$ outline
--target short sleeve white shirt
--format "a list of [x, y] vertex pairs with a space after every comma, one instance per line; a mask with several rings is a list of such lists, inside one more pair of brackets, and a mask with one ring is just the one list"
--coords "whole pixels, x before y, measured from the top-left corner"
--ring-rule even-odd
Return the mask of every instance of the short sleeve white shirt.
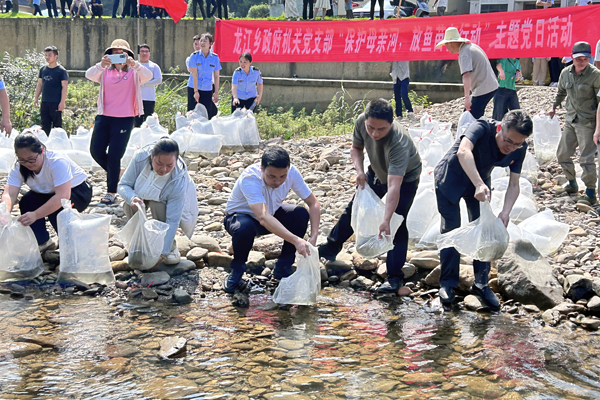
[[310, 196], [311, 191], [306, 184], [298, 170], [292, 165], [289, 170], [288, 175], [284, 183], [277, 188], [268, 187], [263, 180], [261, 166], [259, 162], [246, 168], [236, 182], [227, 204], [226, 210], [227, 214], [240, 213], [254, 215], [250, 207], [251, 204], [266, 203], [270, 215], [273, 215], [281, 206], [288, 194], [292, 189], [300, 198], [304, 200]]
[[20, 172], [18, 162], [9, 173], [7, 184], [16, 187], [21, 187], [23, 183], [26, 183], [31, 190], [38, 193], [50, 194], [55, 192], [54, 188], [71, 181], [71, 188], [78, 186], [86, 180], [87, 176], [85, 172], [67, 156], [59, 152], [55, 152], [48, 150], [43, 152], [44, 161], [40, 173], [28, 178], [26, 182]]

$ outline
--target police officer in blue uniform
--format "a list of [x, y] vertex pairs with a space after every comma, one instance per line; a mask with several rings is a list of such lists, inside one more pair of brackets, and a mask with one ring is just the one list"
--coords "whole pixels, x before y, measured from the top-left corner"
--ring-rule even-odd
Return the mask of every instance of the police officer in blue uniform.
[[[210, 33], [205, 33], [200, 36], [200, 51], [192, 54], [190, 58], [188, 68], [192, 75], [193, 93], [193, 97], [196, 102], [204, 105], [207, 109], [209, 120], [217, 114], [217, 108], [215, 104], [218, 100], [220, 70], [222, 69], [218, 55], [212, 52], [211, 47], [214, 41], [213, 37]], [[190, 110], [190, 104], [188, 104], [188, 110]]]
[[235, 70], [232, 79], [232, 113], [238, 108], [245, 108], [249, 110], [255, 111], [262, 98], [263, 88], [263, 82], [261, 72], [256, 68], [252, 66], [252, 55], [246, 51], [240, 56], [239, 61], [240, 67]]
[[[463, 135], [457, 139], [453, 146], [435, 168], [434, 175], [438, 210], [441, 215], [441, 233], [449, 232], [460, 227], [459, 201], [462, 197], [466, 202], [470, 222], [480, 217], [480, 203], [491, 199], [490, 183], [493, 167], [509, 167], [510, 171], [509, 183], [502, 210], [498, 216], [507, 227], [510, 213], [520, 192], [519, 181], [522, 166], [527, 150], [526, 138], [532, 134], [532, 122], [529, 116], [521, 110], [512, 110], [506, 114], [501, 122], [479, 120], [470, 125]], [[444, 306], [450, 306], [455, 300], [454, 289], [458, 286], [460, 255], [454, 247], [440, 250], [441, 271], [439, 296]], [[500, 310], [500, 302], [488, 285], [490, 263], [474, 260], [473, 264], [475, 279], [470, 291], [479, 297], [493, 311]]]

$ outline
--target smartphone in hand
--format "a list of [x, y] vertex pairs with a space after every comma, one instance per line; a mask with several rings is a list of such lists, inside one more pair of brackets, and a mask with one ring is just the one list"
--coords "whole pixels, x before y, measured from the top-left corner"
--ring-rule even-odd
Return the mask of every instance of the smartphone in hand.
[[112, 54], [108, 55], [108, 57], [112, 64], [122, 63], [126, 63], [127, 61], [127, 54], [123, 53], [119, 54]]

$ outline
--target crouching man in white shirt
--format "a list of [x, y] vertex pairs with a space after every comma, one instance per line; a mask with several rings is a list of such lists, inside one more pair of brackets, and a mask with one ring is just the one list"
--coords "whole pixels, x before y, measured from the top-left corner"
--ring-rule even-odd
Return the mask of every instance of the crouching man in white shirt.
[[[234, 256], [231, 266], [232, 271], [224, 283], [225, 292], [232, 293], [245, 286], [242, 277], [246, 269], [246, 262], [256, 236], [272, 233], [284, 239], [284, 244], [273, 273], [275, 280], [290, 276], [296, 252], [304, 256], [310, 255], [308, 242], [315, 246], [318, 234], [320, 215], [320, 204], [307, 186], [299, 172], [290, 162], [289, 154], [282, 147], [271, 147], [263, 153], [261, 162], [247, 167], [237, 181], [227, 203], [226, 214], [224, 221], [225, 227], [231, 236]], [[291, 188], [308, 206], [308, 211], [303, 207], [283, 203]], [[311, 224], [310, 238], [307, 243], [303, 238], [307, 230], [309, 219]]]

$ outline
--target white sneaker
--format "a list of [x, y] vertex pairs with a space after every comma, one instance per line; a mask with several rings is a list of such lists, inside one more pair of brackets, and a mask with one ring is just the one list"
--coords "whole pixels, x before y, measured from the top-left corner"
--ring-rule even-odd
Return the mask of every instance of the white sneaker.
[[179, 252], [177, 248], [176, 248], [170, 252], [167, 256], [165, 260], [163, 261], [165, 265], [174, 265], [178, 264], [181, 260], [181, 257]]

